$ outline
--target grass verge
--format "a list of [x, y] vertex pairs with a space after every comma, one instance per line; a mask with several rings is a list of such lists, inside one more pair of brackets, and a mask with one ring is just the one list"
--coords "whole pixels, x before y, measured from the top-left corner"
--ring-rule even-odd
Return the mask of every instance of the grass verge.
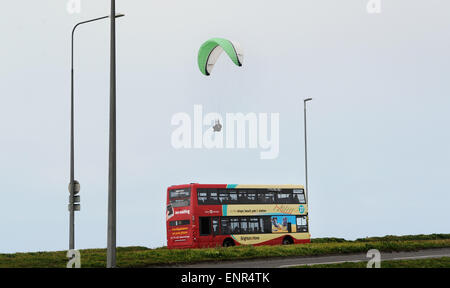
[[[381, 268], [450, 268], [450, 257], [444, 257], [440, 258], [417, 259], [411, 260], [389, 260], [381, 262]], [[349, 262], [334, 264], [327, 264], [307, 265], [297, 266], [291, 268], [366, 268], [367, 262], [365, 261], [363, 262]]]
[[[151, 249], [143, 247], [118, 247], [117, 252], [117, 266], [122, 268], [143, 267], [196, 263], [200, 262], [251, 259], [277, 257], [312, 256], [336, 254], [364, 253], [371, 249], [377, 249], [382, 252], [405, 251], [415, 251], [423, 249], [442, 248], [450, 248], [450, 239], [441, 239], [439, 240], [398, 240], [330, 242], [280, 246], [245, 246], [225, 248], [170, 250], [166, 248]], [[64, 268], [67, 262], [66, 251], [57, 252], [40, 252], [30, 253], [0, 254], [0, 268], [12, 267], [21, 268]], [[106, 249], [86, 249], [80, 250], [82, 267], [87, 268], [106, 267]]]

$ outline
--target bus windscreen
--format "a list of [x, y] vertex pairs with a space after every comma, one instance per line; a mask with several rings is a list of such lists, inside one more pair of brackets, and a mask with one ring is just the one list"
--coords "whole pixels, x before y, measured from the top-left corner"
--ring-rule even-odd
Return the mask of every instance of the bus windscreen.
[[181, 198], [189, 198], [190, 196], [190, 189], [177, 189], [175, 190], [171, 190], [169, 194], [170, 199]]

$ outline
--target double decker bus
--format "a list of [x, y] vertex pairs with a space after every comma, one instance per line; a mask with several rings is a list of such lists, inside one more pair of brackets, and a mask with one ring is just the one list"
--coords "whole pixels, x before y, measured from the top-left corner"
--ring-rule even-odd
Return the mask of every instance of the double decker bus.
[[167, 245], [169, 249], [178, 248], [195, 248], [243, 245], [267, 245], [309, 243], [310, 239], [308, 224], [308, 205], [303, 185], [244, 185], [231, 184], [214, 185], [193, 183], [184, 185], [177, 185], [169, 187], [167, 191]]

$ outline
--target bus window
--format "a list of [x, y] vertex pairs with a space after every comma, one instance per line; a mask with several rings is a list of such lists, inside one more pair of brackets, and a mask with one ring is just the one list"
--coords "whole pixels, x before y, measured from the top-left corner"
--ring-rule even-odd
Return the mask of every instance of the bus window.
[[285, 190], [277, 194], [277, 203], [282, 204], [287, 204], [292, 203], [292, 192], [290, 191]]
[[240, 232], [239, 223], [239, 219], [237, 217], [234, 217], [230, 218], [230, 227], [231, 233], [235, 234], [239, 234]]
[[264, 233], [266, 232], [264, 226], [264, 220], [261, 216], [259, 219], [259, 228], [260, 232]]
[[247, 195], [247, 199], [248, 203], [252, 203], [256, 202], [257, 198], [256, 195], [256, 190], [248, 190]]
[[219, 218], [217, 217], [213, 217], [212, 222], [213, 234], [215, 235], [219, 234]]
[[169, 197], [170, 199], [179, 198], [189, 198], [190, 196], [190, 189], [177, 189], [175, 190], [171, 190], [169, 193]]
[[265, 192], [262, 190], [258, 191], [257, 190], [256, 197], [256, 203], [261, 204], [265, 203]]
[[222, 192], [222, 190], [219, 194], [219, 201], [224, 204], [227, 204], [229, 201], [229, 194], [225, 191]]
[[264, 193], [264, 201], [265, 203], [269, 203], [270, 204], [275, 202], [275, 196], [274, 192], [273, 192], [268, 191]]
[[219, 202], [217, 189], [208, 189], [208, 194], [209, 192], [208, 199], [208, 204], [218, 204]]
[[298, 216], [297, 219], [297, 232], [307, 232], [308, 230], [307, 221], [307, 217], [305, 216]]
[[261, 232], [266, 233], [272, 233], [272, 226], [271, 217], [269, 216], [262, 218], [263, 222], [263, 231]]
[[207, 192], [201, 191], [200, 191], [198, 193], [198, 203], [201, 204], [205, 204], [207, 201]]
[[228, 218], [226, 218], [222, 217], [221, 220], [221, 234], [231, 234], [230, 227], [230, 223]]
[[260, 223], [258, 218], [250, 218], [249, 221], [249, 233], [260, 233], [260, 227], [259, 223]]
[[247, 190], [239, 190], [238, 195], [238, 202], [241, 203], [246, 203], [248, 202], [247, 197]]
[[293, 190], [293, 200], [294, 204], [306, 204], [305, 196], [304, 191], [303, 189], [297, 189]]
[[241, 217], [240, 220], [240, 233], [244, 234], [249, 233], [251, 232], [249, 230], [248, 219], [244, 217]]
[[170, 190], [169, 193], [170, 204], [175, 208], [178, 207], [183, 207], [190, 206], [190, 189], [176, 189], [174, 190]]
[[230, 205], [232, 203], [237, 203], [238, 201], [238, 195], [236, 191], [234, 190], [233, 190], [229, 192], [229, 201]]

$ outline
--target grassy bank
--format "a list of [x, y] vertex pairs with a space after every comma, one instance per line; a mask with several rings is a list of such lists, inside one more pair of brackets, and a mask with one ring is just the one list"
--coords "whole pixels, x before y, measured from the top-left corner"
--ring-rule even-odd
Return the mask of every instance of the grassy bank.
[[[383, 252], [400, 251], [413, 251], [424, 249], [450, 247], [450, 234], [435, 234], [433, 235], [417, 235], [417, 240], [412, 236], [389, 236], [378, 238], [369, 238], [350, 241], [343, 239], [330, 238], [314, 239], [311, 244], [280, 246], [261, 246], [257, 247], [247, 246], [224, 248], [172, 250], [165, 248], [150, 249], [143, 247], [125, 247], [117, 249], [117, 267], [146, 267], [158, 265], [171, 265], [213, 261], [236, 260], [262, 258], [277, 257], [310, 256], [333, 254], [356, 253], [366, 252], [370, 249], [377, 249]], [[66, 251], [48, 252], [5, 254], [0, 254], [0, 267], [35, 267], [64, 268], [67, 262]], [[80, 251], [82, 267], [106, 267], [106, 249], [86, 249]]]
[[[390, 260], [381, 262], [381, 268], [450, 268], [450, 257], [444, 257], [440, 258], [419, 259], [409, 260]], [[344, 262], [346, 263], [332, 264], [320, 264], [316, 265], [292, 267], [295, 268], [366, 268], [367, 262]]]
[[400, 236], [390, 235], [379, 237], [374, 237], [360, 238], [353, 241], [352, 240], [348, 240], [341, 238], [315, 238], [310, 241], [313, 243], [332, 243], [339, 242], [337, 243], [350, 242], [371, 242], [394, 241], [418, 240], [441, 240], [450, 239], [450, 234], [421, 234], [417, 235], [406, 235]]

